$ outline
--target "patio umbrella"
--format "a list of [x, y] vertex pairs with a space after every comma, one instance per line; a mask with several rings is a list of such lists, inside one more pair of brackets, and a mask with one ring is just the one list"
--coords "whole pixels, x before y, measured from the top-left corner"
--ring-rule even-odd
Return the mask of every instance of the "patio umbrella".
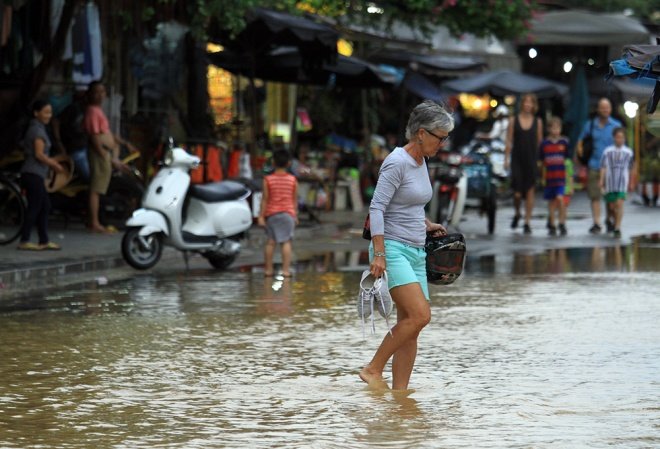
[[357, 58], [338, 55], [335, 63], [324, 63], [317, 67], [310, 67], [306, 65], [305, 58], [298, 49], [291, 47], [284, 47], [275, 49], [263, 56], [252, 66], [240, 54], [230, 51], [208, 54], [209, 62], [233, 73], [245, 75], [252, 73], [255, 77], [263, 80], [287, 83], [322, 85], [334, 85], [344, 87], [379, 87], [396, 84], [396, 76], [380, 67]]
[[246, 26], [239, 34], [232, 38], [216, 23], [210, 37], [218, 41], [228, 48], [240, 53], [246, 58], [251, 58], [255, 60], [271, 51], [277, 47], [285, 46], [296, 47], [304, 57], [307, 64], [318, 65], [323, 62], [333, 62], [337, 55], [336, 44], [338, 37], [337, 31], [325, 24], [316, 22], [306, 17], [260, 8], [255, 8], [246, 15]]
[[[248, 70], [244, 73], [250, 80], [249, 88], [250, 92], [250, 114], [254, 125], [258, 122], [256, 95], [254, 80], [258, 66], [262, 58], [275, 48], [282, 46], [292, 46], [298, 49], [302, 57], [303, 65], [307, 68], [316, 68], [326, 63], [335, 62], [337, 55], [336, 43], [338, 38], [338, 33], [328, 25], [316, 22], [306, 17], [260, 8], [254, 8], [247, 15], [245, 28], [233, 38], [217, 21], [212, 24], [210, 35], [212, 41], [218, 42], [228, 49], [232, 50], [241, 56], [248, 65]], [[253, 142], [257, 140], [257, 126], [252, 126]], [[253, 146], [252, 153], [257, 149]]]
[[488, 93], [499, 96], [510, 95], [519, 95], [525, 93], [534, 93], [540, 98], [547, 98], [557, 96], [563, 96], [569, 91], [566, 85], [539, 77], [524, 74], [506, 70], [495, 71], [487, 72], [470, 77], [453, 80], [443, 83], [442, 87], [457, 93], [463, 92], [468, 93], [481, 94]]

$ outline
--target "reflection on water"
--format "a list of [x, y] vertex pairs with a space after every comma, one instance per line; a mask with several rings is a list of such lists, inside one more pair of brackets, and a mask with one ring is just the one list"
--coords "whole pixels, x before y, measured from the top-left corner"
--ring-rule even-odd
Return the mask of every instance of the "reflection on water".
[[[500, 262], [475, 261], [466, 275], [449, 287], [431, 286], [433, 323], [420, 335], [419, 360], [411, 382], [412, 391], [396, 392], [367, 390], [355, 373], [370, 358], [381, 336], [363, 338], [355, 307], [359, 271], [334, 271], [338, 267], [365, 264], [362, 255], [334, 254], [316, 258], [308, 265], [300, 264], [294, 278], [263, 277], [262, 273], [195, 271], [172, 278], [145, 276], [107, 286], [81, 288], [33, 300], [34, 309], [8, 312], [0, 316], [0, 448], [50, 447], [65, 448], [111, 447], [126, 448], [181, 447], [457, 448], [490, 447], [652, 447], [660, 445], [660, 345], [659, 272], [642, 270], [637, 248], [582, 253], [578, 262], [570, 250], [535, 257], [517, 256], [505, 265], [511, 274], [500, 274]], [[477, 267], [494, 265], [496, 275], [475, 272]], [[383, 335], [386, 325], [379, 317], [376, 328]], [[584, 263], [580, 272], [569, 272]]]

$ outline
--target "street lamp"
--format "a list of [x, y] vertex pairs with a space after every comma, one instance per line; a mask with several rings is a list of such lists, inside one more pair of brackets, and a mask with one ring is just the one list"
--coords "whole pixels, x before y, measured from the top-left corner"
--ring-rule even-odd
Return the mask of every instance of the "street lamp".
[[630, 101], [626, 101], [623, 106], [625, 114], [631, 119], [633, 119], [636, 117], [639, 106], [638, 103]]
[[630, 120], [632, 125], [630, 128], [628, 134], [633, 137], [628, 139], [629, 141], [634, 153], [634, 173], [639, 175], [640, 161], [640, 152], [641, 150], [637, 144], [639, 129], [639, 121], [638, 114], [639, 104], [632, 101], [626, 101], [623, 105], [624, 112]]

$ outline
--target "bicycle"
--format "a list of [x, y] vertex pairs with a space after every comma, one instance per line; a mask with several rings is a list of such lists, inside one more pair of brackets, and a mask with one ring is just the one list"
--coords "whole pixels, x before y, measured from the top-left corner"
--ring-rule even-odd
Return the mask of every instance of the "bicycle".
[[0, 172], [0, 245], [5, 245], [11, 243], [19, 237], [26, 214], [27, 203], [18, 184], [18, 179], [19, 175], [16, 173]]

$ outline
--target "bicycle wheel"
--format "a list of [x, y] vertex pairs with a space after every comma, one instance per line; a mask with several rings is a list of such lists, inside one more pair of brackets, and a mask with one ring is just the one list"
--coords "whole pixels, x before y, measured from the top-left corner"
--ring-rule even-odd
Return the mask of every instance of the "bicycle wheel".
[[26, 207], [24, 200], [19, 189], [12, 183], [7, 180], [0, 178], [0, 245], [9, 244], [18, 238], [20, 234], [22, 225], [25, 219]]

